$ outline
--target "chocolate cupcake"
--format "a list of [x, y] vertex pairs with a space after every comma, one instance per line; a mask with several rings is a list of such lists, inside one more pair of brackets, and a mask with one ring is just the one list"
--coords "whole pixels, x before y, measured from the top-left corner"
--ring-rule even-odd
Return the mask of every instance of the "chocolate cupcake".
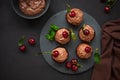
[[69, 30], [65, 28], [62, 28], [58, 30], [57, 31], [55, 35], [55, 41], [56, 41], [61, 44], [68, 44], [66, 43], [70, 42], [70, 31]]
[[85, 43], [82, 43], [81, 45], [80, 43], [76, 49], [76, 53], [79, 58], [83, 59], [87, 59], [91, 57], [92, 53], [92, 47], [89, 45]]
[[52, 50], [52, 59], [57, 62], [61, 63], [66, 61], [68, 58], [68, 53], [66, 49], [61, 47], [58, 47]]
[[71, 11], [66, 14], [66, 18], [67, 22], [75, 26], [81, 25], [80, 24], [83, 20], [83, 13], [80, 9], [74, 8], [70, 10]]
[[42, 12], [44, 9], [46, 5], [46, 4], [45, 0], [19, 0], [19, 7], [22, 12], [27, 15], [31, 15], [29, 16], [34, 15], [35, 15]]
[[82, 25], [84, 26], [80, 29], [79, 34], [79, 36], [81, 40], [86, 42], [90, 42], [94, 39], [95, 35], [95, 31], [94, 28], [89, 25]]

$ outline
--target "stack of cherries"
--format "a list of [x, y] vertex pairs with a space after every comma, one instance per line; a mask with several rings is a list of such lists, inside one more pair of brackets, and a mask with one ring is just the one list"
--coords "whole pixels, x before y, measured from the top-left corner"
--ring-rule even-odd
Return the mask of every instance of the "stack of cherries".
[[67, 69], [71, 69], [73, 71], [78, 71], [78, 69], [80, 66], [79, 62], [78, 64], [78, 59], [73, 59], [70, 61], [66, 62], [65, 68], [66, 66]]
[[113, 7], [116, 3], [118, 0], [101, 0], [102, 3], [105, 3], [104, 11], [107, 13], [109, 13], [111, 9], [112, 7], [113, 9]]

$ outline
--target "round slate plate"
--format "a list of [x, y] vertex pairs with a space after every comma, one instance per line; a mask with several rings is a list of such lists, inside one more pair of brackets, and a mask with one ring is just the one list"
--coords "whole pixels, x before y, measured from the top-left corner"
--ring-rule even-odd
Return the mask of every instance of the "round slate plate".
[[[46, 62], [52, 67], [58, 71], [63, 72], [61, 73], [74, 74], [80, 73], [86, 71], [91, 68], [94, 64], [94, 58], [93, 60], [94, 53], [92, 55], [89, 59], [85, 60], [83, 60], [77, 57], [76, 52], [76, 48], [78, 44], [83, 43], [79, 38], [78, 34], [79, 30], [82, 26], [84, 24], [88, 24], [92, 26], [93, 26], [93, 27], [95, 30], [95, 37], [91, 43], [89, 43], [92, 47], [94, 52], [97, 47], [98, 49], [99, 47], [99, 52], [100, 54], [101, 46], [101, 29], [99, 25], [93, 17], [88, 14], [84, 12], [84, 19], [81, 25], [77, 27], [73, 26], [68, 23], [67, 23], [65, 15], [66, 15], [66, 11], [61, 11], [50, 18], [43, 28], [40, 35], [40, 44], [41, 52], [49, 52], [53, 50], [55, 48], [59, 46], [65, 47], [68, 51], [69, 53], [69, 57], [67, 61], [69, 61], [73, 58], [78, 58], [79, 62], [82, 66], [77, 72], [73, 72], [72, 70], [69, 70], [65, 68], [65, 63], [57, 63], [52, 59], [50, 54], [42, 54]], [[45, 38], [45, 36], [48, 32], [48, 31], [50, 28], [50, 24], [54, 24], [62, 28], [63, 27], [68, 28], [72, 28], [73, 30], [77, 35], [77, 39], [78, 40], [74, 41], [71, 40], [71, 42], [65, 45], [61, 45], [54, 41], [50, 41]]]

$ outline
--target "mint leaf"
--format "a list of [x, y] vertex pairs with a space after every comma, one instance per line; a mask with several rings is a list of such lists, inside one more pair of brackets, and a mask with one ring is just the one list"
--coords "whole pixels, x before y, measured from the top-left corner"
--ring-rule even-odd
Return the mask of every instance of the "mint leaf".
[[48, 33], [45, 37], [49, 40], [53, 40], [53, 39]]
[[99, 64], [101, 59], [100, 56], [100, 54], [96, 53], [94, 55], [94, 59], [95, 63]]
[[18, 42], [18, 46], [22, 46], [23, 45], [25, 40], [25, 36], [22, 36], [20, 40]]
[[55, 33], [52, 29], [49, 33], [49, 34], [46, 35], [46, 38], [49, 40], [53, 40], [55, 35]]
[[82, 29], [83, 31], [86, 24], [83, 24]]
[[71, 39], [75, 41], [77, 38], [76, 34], [74, 33], [72, 29], [70, 29], [71, 34], [69, 35], [71, 35]]
[[100, 56], [100, 54], [98, 52], [98, 48], [96, 48], [96, 51], [94, 55], [94, 60], [96, 64], [99, 64], [101, 59]]
[[76, 34], [72, 32], [71, 35], [72, 40], [76, 40], [77, 39]]
[[61, 28], [59, 28], [59, 27], [54, 24], [52, 24], [50, 25], [52, 30], [56, 31]]
[[59, 27], [54, 24], [51, 24], [50, 26], [50, 30], [49, 28], [48, 33], [45, 37], [49, 40], [54, 40], [55, 35], [57, 30], [60, 29]]
[[53, 31], [52, 29], [49, 34], [51, 37], [52, 38], [54, 39], [55, 33], [54, 29]]

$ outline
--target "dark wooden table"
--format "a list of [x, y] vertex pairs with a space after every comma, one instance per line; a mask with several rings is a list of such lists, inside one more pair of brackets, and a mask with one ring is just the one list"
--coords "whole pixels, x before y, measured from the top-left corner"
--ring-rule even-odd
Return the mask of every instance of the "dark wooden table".
[[[57, 13], [62, 10], [65, 10], [66, 8], [64, 1], [65, 0], [51, 0], [50, 6], [46, 14], [45, 14], [40, 18], [32, 20], [28, 20], [20, 17], [14, 12], [11, 6], [11, 0], [0, 0], [0, 80], [90, 80], [92, 73], [92, 69], [90, 69], [87, 71], [83, 73], [75, 75], [70, 75], [61, 73], [51, 68], [45, 61], [41, 55], [39, 56], [32, 56], [35, 54], [39, 52], [40, 52], [39, 43], [39, 41], [40, 33], [47, 20], [53, 15], [56, 13]], [[120, 18], [120, 0], [111, 11], [109, 14], [104, 13], [103, 7], [104, 9], [104, 4], [101, 3], [100, 0], [71, 0], [70, 4], [71, 4], [72, 7], [76, 7], [81, 9], [95, 18], [96, 20], [100, 25], [101, 26], [107, 21]], [[17, 43], [19, 39], [20, 39], [22, 35], [25, 35], [26, 37], [27, 52], [26, 53], [22, 53], [19, 51]], [[36, 39], [36, 44], [35, 46], [31, 46], [27, 43], [27, 39], [29, 38], [32, 37]]]

